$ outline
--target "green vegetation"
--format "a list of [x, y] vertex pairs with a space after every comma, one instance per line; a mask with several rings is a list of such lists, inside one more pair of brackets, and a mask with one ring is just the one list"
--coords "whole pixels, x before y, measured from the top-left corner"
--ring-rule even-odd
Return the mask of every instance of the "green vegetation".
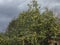
[[42, 13], [41, 14], [38, 6], [37, 1], [33, 0], [32, 3], [32, 5], [28, 4], [30, 5], [28, 5], [29, 7], [28, 11], [25, 11], [21, 13], [20, 14], [18, 17], [10, 22], [5, 33], [4, 34], [0, 33], [0, 45], [49, 45], [48, 41], [52, 36], [56, 37], [60, 32], [60, 26], [59, 19], [56, 17], [55, 16], [52, 11], [51, 11], [47, 9]]

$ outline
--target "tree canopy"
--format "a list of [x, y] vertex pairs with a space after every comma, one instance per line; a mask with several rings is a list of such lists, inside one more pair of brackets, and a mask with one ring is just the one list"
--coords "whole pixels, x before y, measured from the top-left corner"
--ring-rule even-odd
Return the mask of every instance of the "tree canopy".
[[[59, 29], [60, 23], [57, 21], [60, 20], [56, 17], [55, 16], [53, 13], [54, 12], [50, 10], [49, 11], [47, 7], [46, 11], [44, 11], [41, 15], [41, 10], [40, 12], [39, 7], [37, 1], [33, 0], [32, 3], [32, 5], [28, 4], [29, 8], [27, 11], [23, 11], [22, 14], [21, 12], [17, 18], [12, 20], [9, 24], [5, 33], [5, 37], [7, 38], [2, 38], [2, 36], [0, 37], [0, 41], [1, 45], [6, 45], [4, 44], [9, 45], [46, 45], [44, 44], [48, 45], [48, 40], [51, 38], [53, 37], [51, 36], [56, 37], [57, 37], [57, 36], [60, 32], [60, 27]], [[4, 41], [6, 42], [3, 42]]]

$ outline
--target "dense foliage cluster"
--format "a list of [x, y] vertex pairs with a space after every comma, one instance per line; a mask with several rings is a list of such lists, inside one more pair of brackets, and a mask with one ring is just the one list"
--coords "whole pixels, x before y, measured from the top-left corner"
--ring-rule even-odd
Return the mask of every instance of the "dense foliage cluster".
[[55, 16], [52, 11], [51, 11], [47, 9], [45, 9], [47, 10], [42, 13], [41, 14], [38, 6], [37, 1], [33, 0], [32, 3], [34, 3], [30, 6], [29, 4], [30, 9], [29, 7], [28, 11], [25, 11], [21, 13], [20, 14], [18, 17], [10, 22], [6, 31], [4, 34], [0, 34], [0, 45], [48, 45], [48, 43], [49, 45], [48, 40], [53, 37], [57, 37], [57, 36], [60, 32], [60, 27], [59, 29], [60, 24], [59, 23], [59, 19], [56, 17]]

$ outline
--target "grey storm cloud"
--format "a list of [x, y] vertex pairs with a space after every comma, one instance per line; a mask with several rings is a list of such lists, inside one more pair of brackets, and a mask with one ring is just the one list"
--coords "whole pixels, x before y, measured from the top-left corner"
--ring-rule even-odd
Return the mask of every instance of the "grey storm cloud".
[[60, 3], [60, 0], [54, 0], [52, 1]]
[[[9, 23], [14, 17], [18, 16], [18, 14], [22, 11], [27, 9], [27, 4], [30, 3], [31, 0], [0, 0], [0, 32], [4, 31], [7, 27]], [[48, 7], [53, 9], [57, 11], [58, 11], [57, 8], [59, 9], [58, 6], [59, 8], [60, 6], [60, 0], [38, 0], [38, 3], [43, 7], [49, 6]], [[57, 7], [56, 7], [56, 6], [57, 6]]]
[[[26, 0], [0, 0], [0, 32], [4, 31], [7, 27], [10, 21], [17, 16], [20, 12], [21, 11], [25, 8], [22, 8], [25, 4]], [[21, 8], [20, 7], [21, 4]]]

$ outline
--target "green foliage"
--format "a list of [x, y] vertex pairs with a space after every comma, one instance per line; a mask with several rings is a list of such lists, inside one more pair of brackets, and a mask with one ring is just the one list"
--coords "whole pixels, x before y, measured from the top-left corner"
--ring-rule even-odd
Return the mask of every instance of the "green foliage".
[[46, 11], [41, 14], [39, 10], [39, 8], [37, 2], [38, 1], [33, 0], [33, 5], [32, 6], [28, 5], [32, 8], [29, 8], [29, 10], [21, 13], [18, 17], [10, 22], [4, 35], [5, 36], [1, 35], [0, 38], [0, 45], [48, 45], [48, 38], [49, 40], [52, 36], [56, 37], [58, 34], [59, 32], [60, 34], [59, 29], [60, 31], [59, 25], [60, 25], [58, 21], [58, 18], [56, 17], [55, 16], [52, 11], [51, 11], [47, 9], [46, 10]]

